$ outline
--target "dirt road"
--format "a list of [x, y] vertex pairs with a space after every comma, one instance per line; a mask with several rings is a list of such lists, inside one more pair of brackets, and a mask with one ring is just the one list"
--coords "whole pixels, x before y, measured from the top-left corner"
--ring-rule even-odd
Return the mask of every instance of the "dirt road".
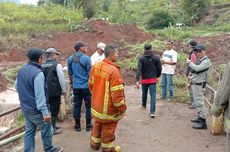
[[[122, 149], [122, 152], [218, 152], [224, 152], [225, 142], [225, 138], [223, 135], [219, 136], [214, 136], [210, 134], [210, 129], [206, 130], [194, 130], [191, 126], [190, 119], [196, 116], [195, 110], [190, 110], [186, 104], [170, 103], [158, 100], [157, 103], [157, 117], [151, 120], [148, 116], [149, 110], [143, 110], [140, 108], [141, 92], [140, 90], [136, 90], [133, 86], [126, 86], [126, 91], [127, 103], [128, 107], [127, 114], [122, 121], [120, 121], [116, 134], [117, 135], [116, 144], [120, 145]], [[84, 127], [80, 133], [74, 131], [73, 127], [74, 123], [71, 117], [70, 119], [61, 124], [63, 128], [63, 133], [59, 135], [54, 136], [54, 143], [60, 145], [64, 146], [64, 152], [91, 152], [89, 147], [89, 143], [90, 133], [86, 132]], [[36, 148], [36, 152], [42, 152], [42, 146], [41, 141], [38, 141]], [[41, 140], [38, 132], [36, 139]], [[85, 128], [85, 122], [82, 118], [82, 124]], [[22, 145], [15, 148], [17, 149], [21, 149]], [[22, 150], [15, 150], [11, 150], [13, 151], [22, 152]]]

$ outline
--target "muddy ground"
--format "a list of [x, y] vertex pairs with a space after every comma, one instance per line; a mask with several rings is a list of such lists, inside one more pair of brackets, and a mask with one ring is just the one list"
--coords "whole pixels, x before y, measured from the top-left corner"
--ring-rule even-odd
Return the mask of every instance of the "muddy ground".
[[[188, 105], [186, 104], [173, 103], [157, 100], [156, 118], [152, 119], [149, 118], [149, 104], [147, 110], [142, 110], [140, 106], [141, 95], [141, 91], [134, 88], [134, 86], [126, 86], [126, 96], [128, 108], [126, 115], [119, 123], [116, 133], [116, 145], [120, 145], [122, 149], [122, 152], [224, 152], [225, 148], [225, 135], [213, 136], [210, 132], [210, 128], [206, 130], [196, 130], [192, 129], [190, 120], [196, 116], [196, 111], [188, 109]], [[82, 124], [83, 128], [81, 132], [76, 132], [73, 128], [74, 122], [71, 116], [64, 122], [60, 123], [63, 129], [63, 133], [58, 135], [54, 136], [54, 143], [60, 145], [64, 146], [64, 152], [93, 152], [90, 150], [89, 143], [90, 133], [85, 131], [85, 121], [83, 115], [82, 120]], [[42, 147], [39, 132], [36, 137], [37, 141], [36, 152], [42, 152]], [[10, 151], [18, 152], [22, 152], [23, 145], [21, 144]]]

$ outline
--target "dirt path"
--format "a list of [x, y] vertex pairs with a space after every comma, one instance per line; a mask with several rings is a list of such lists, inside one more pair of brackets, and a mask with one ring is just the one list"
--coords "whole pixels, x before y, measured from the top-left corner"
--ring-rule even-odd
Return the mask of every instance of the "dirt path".
[[[191, 126], [190, 119], [196, 116], [195, 111], [193, 110], [189, 110], [187, 104], [170, 103], [157, 100], [157, 117], [153, 119], [148, 118], [148, 114], [149, 110], [141, 110], [140, 105], [141, 95], [141, 91], [136, 89], [132, 86], [126, 86], [126, 94], [128, 107], [127, 114], [123, 120], [119, 124], [116, 134], [117, 135], [116, 144], [120, 145], [122, 149], [122, 152], [218, 152], [224, 152], [225, 140], [225, 136], [215, 136], [211, 135], [210, 130], [194, 130]], [[78, 133], [74, 131], [73, 126], [74, 123], [71, 117], [70, 119], [61, 124], [63, 128], [63, 133], [59, 135], [54, 136], [54, 143], [60, 145], [64, 146], [66, 152], [91, 152], [89, 145], [89, 141], [90, 133], [86, 132], [84, 127], [82, 130], [82, 132]], [[36, 152], [42, 152], [42, 145], [39, 140], [36, 147]], [[82, 124], [85, 128], [85, 122], [82, 118]], [[38, 133], [36, 139], [41, 140]], [[22, 152], [22, 150], [15, 150], [15, 152]], [[20, 149], [21, 145], [16, 149]]]

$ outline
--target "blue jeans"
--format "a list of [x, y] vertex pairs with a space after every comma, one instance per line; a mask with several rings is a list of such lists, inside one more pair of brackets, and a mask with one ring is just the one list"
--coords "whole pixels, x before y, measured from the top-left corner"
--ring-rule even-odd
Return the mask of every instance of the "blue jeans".
[[173, 78], [173, 74], [166, 74], [162, 73], [161, 76], [161, 83], [162, 93], [161, 95], [163, 99], [166, 99], [167, 97], [167, 88], [169, 91], [169, 97], [170, 99], [173, 98], [174, 94]]
[[156, 97], [156, 84], [142, 84], [142, 106], [145, 107], [146, 107], [147, 99], [148, 89], [149, 87], [150, 95], [150, 113], [155, 113]]
[[74, 101], [73, 112], [73, 117], [76, 118], [80, 119], [81, 117], [81, 108], [83, 99], [84, 99], [86, 112], [86, 119], [91, 119], [91, 94], [88, 88], [86, 89], [73, 89], [74, 97], [74, 99], [73, 103]]
[[35, 150], [35, 135], [37, 127], [39, 128], [41, 132], [41, 136], [43, 144], [44, 151], [47, 152], [51, 152], [55, 149], [54, 148], [52, 144], [52, 129], [51, 122], [44, 122], [43, 119], [43, 115], [41, 114], [32, 114], [28, 112], [23, 111], [23, 113], [25, 120], [25, 128], [24, 145], [24, 152], [34, 152]]

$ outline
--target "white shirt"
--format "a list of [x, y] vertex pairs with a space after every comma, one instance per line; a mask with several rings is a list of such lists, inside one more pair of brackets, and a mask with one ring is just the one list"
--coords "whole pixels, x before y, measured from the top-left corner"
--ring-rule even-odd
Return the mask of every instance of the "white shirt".
[[[172, 50], [168, 50], [164, 51], [164, 52], [162, 56], [162, 60], [168, 62], [177, 62], [177, 52], [175, 50], [171, 49]], [[162, 67], [162, 73], [167, 74], [173, 74], [175, 73], [176, 63], [175, 65], [163, 64]]]
[[104, 52], [101, 56], [97, 51], [91, 56], [91, 61], [92, 65], [93, 65], [98, 62], [102, 61], [105, 57]]

